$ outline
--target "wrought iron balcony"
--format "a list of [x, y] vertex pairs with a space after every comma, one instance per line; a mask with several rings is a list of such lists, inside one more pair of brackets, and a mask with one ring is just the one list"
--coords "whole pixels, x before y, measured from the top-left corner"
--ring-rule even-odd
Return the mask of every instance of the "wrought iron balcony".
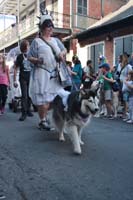
[[[39, 22], [38, 18], [36, 13], [33, 13], [33, 14], [29, 16], [18, 24], [14, 24], [14, 26], [11, 26], [7, 29], [0, 33], [0, 50], [1, 50], [7, 47], [16, 43], [21, 39], [23, 39], [38, 32], [38, 27], [37, 25]], [[53, 18], [53, 22], [55, 27], [55, 29], [62, 29], [65, 33], [65, 30], [70, 29], [74, 32], [75, 29], [79, 31], [80, 31], [87, 28], [91, 25], [97, 21], [97, 19], [91, 18], [90, 17], [73, 14], [72, 16], [51, 11], [50, 13]]]
[[18, 42], [19, 39], [21, 39], [25, 38], [30, 35], [36, 33], [38, 29], [37, 26], [38, 20], [36, 16], [36, 14], [34, 14], [28, 17], [25, 20], [21, 21], [18, 25], [17, 23], [12, 26], [11, 26], [2, 32], [0, 34], [0, 50], [4, 48], [6, 48], [6, 47]]

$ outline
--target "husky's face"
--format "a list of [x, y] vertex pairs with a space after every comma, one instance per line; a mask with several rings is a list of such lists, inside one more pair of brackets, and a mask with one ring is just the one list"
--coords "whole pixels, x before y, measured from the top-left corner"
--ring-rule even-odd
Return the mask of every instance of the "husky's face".
[[90, 114], [88, 113], [95, 114], [99, 109], [99, 105], [98, 107], [99, 102], [98, 97], [97, 99], [96, 92], [91, 90], [90, 90], [88, 91], [84, 91], [84, 92], [82, 91], [80, 95], [81, 95], [81, 111], [85, 114]]

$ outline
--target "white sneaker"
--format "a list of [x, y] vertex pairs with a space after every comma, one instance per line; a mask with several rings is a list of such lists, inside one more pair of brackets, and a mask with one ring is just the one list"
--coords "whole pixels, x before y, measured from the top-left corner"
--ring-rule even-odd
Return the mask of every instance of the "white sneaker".
[[50, 127], [52, 126], [46, 121], [42, 121], [38, 124], [38, 128], [41, 130], [44, 130], [42, 129], [49, 131], [54, 131], [56, 129], [54, 127]]
[[129, 120], [129, 118], [124, 118], [123, 121], [125, 122]]
[[41, 130], [43, 129], [49, 131], [50, 131], [50, 127], [46, 121], [42, 121], [38, 124], [38, 128]]
[[46, 123], [48, 127], [49, 125], [50, 131], [55, 131], [55, 127], [52, 125], [50, 120], [46, 118]]
[[133, 120], [130, 120], [126, 121], [127, 123], [132, 124], [133, 122]]

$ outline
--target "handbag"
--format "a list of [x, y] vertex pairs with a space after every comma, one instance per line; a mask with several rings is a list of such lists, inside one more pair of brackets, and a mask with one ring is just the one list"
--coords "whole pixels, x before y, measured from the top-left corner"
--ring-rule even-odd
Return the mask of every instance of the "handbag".
[[65, 62], [59, 62], [61, 63], [57, 64], [58, 76], [60, 83], [64, 88], [70, 86], [72, 86], [72, 80], [68, 70], [67, 66]]
[[112, 89], [114, 92], [119, 91], [120, 87], [119, 83], [117, 81], [113, 83], [112, 84]]
[[57, 67], [58, 77], [60, 83], [64, 88], [70, 86], [72, 86], [72, 79], [70, 75], [65, 61], [64, 62], [59, 60], [59, 58], [58, 58], [54, 49], [47, 41], [42, 38], [41, 39], [49, 46], [50, 46], [55, 58], [56, 62], [57, 62], [57, 66], [55, 67]]

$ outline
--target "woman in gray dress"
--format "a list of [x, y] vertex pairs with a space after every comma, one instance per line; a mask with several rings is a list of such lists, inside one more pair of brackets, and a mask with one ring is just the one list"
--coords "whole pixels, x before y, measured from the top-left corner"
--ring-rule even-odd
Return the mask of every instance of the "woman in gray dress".
[[[30, 91], [30, 96], [33, 102], [38, 108], [38, 112], [40, 120], [39, 124], [39, 128], [42, 129], [50, 130], [50, 128], [47, 122], [46, 117], [50, 104], [58, 93], [60, 93], [62, 97], [67, 95], [69, 93], [68, 92], [64, 90], [59, 82], [57, 75], [57, 62], [55, 58], [56, 57], [61, 60], [64, 60], [65, 58], [66, 51], [65, 46], [63, 49], [63, 45], [60, 40], [55, 39], [57, 38], [52, 37], [54, 25], [53, 24], [51, 16], [47, 15], [42, 15], [40, 19], [39, 27], [40, 31], [40, 37], [34, 39], [31, 44], [29, 53], [28, 57], [30, 61], [30, 62], [34, 64], [33, 69], [31, 75]], [[52, 50], [53, 47], [55, 54], [55, 56]]]

